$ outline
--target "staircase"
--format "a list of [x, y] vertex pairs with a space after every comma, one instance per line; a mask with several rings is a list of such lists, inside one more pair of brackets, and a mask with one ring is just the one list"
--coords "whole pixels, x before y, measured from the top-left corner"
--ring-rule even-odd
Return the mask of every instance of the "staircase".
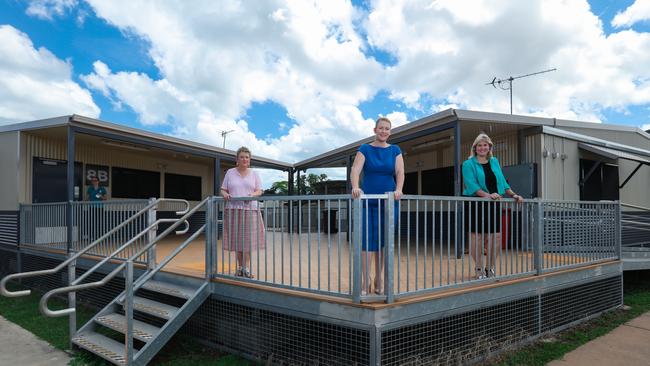
[[[210, 214], [207, 198], [190, 210], [188, 201], [171, 199], [158, 199], [108, 232], [84, 249], [74, 254], [53, 269], [12, 274], [0, 280], [0, 292], [3, 296], [12, 297], [30, 295], [30, 290], [10, 292], [5, 287], [9, 280], [53, 274], [68, 267], [69, 285], [51, 290], [42, 296], [39, 309], [46, 316], [70, 316], [71, 343], [97, 355], [116, 365], [146, 365], [173, 336], [210, 295], [210, 263], [206, 262], [206, 270], [204, 279], [188, 278], [179, 279], [159, 271], [207, 229], [211, 230], [213, 221], [211, 217], [206, 217], [206, 224], [193, 233], [159, 263], [151, 260], [147, 269], [138, 279], [134, 278], [134, 261], [147, 253], [152, 257], [154, 245], [173, 231], [181, 224], [186, 225], [184, 230], [176, 231], [177, 234], [185, 234], [189, 228], [188, 218], [204, 206]], [[76, 324], [75, 292], [100, 287], [107, 284], [120, 273], [125, 277], [125, 290], [101, 310], [77, 331]], [[149, 212], [149, 227], [134, 235], [78, 278], [74, 278], [76, 260], [133, 220], [140, 219]], [[174, 219], [155, 219], [155, 209], [162, 201], [183, 201], [187, 209], [176, 213], [182, 217]], [[133, 253], [126, 260], [119, 259], [121, 263], [99, 281], [88, 283], [81, 282], [110, 260], [118, 260], [118, 253]], [[71, 308], [59, 310], [49, 310], [47, 303], [52, 296], [68, 294]], [[129, 251], [132, 245], [144, 237], [148, 238], [145, 247]], [[170, 223], [170, 227], [156, 236], [156, 228], [161, 223]], [[206, 260], [212, 257], [212, 246], [206, 242]]]
[[[205, 282], [189, 285], [177, 285], [164, 280], [152, 279], [143, 283], [141, 288], [134, 294], [132, 309], [135, 317], [143, 320], [133, 319], [131, 327], [132, 339], [136, 340], [136, 347], [132, 347], [132, 365], [146, 365], [171, 338], [209, 296], [209, 283]], [[72, 343], [117, 365], [129, 365], [128, 358], [125, 352], [129, 336], [129, 324], [126, 314], [129, 310], [125, 291], [99, 312], [73, 336]], [[119, 333], [121, 337], [115, 337]]]

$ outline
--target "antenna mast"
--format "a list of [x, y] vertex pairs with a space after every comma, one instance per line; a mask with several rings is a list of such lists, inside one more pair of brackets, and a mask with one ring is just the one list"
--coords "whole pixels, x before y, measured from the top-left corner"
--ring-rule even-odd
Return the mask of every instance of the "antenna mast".
[[513, 82], [514, 80], [522, 78], [540, 74], [554, 71], [558, 70], [555, 68], [550, 69], [537, 72], [527, 74], [514, 77], [511, 76], [507, 78], [503, 79], [498, 79], [495, 76], [492, 81], [484, 85], [491, 85], [495, 88], [499, 87], [500, 89], [505, 90], [509, 90], [510, 98], [510, 114], [513, 114], [512, 99], [513, 91]]
[[223, 130], [221, 131], [221, 135], [223, 138], [223, 146], [221, 146], [225, 149], [226, 136], [230, 133], [234, 132], [234, 130], [230, 130], [226, 131], [227, 130]]

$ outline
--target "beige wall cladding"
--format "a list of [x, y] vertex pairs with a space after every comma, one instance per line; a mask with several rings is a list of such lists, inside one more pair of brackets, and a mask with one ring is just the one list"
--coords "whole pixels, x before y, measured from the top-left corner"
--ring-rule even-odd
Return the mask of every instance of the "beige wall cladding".
[[[420, 152], [406, 151], [405, 158], [405, 173], [420, 172], [433, 169], [454, 166], [454, 148], [452, 143], [450, 145], [435, 149]], [[519, 163], [518, 156], [518, 140], [516, 132], [511, 134], [496, 136], [491, 136], [494, 146], [494, 154], [499, 160], [502, 166], [515, 165]], [[534, 159], [539, 159], [541, 149], [539, 136], [536, 138], [532, 137], [525, 141], [526, 144], [533, 144], [533, 147], [528, 149], [527, 158], [532, 162], [538, 162]], [[461, 143], [460, 158], [461, 163], [468, 158], [473, 138], [472, 141], [464, 141]], [[421, 192], [421, 175], [419, 175], [418, 192]]]
[[[620, 191], [620, 201], [626, 203], [650, 208], [650, 166], [644, 165], [638, 170]], [[618, 159], [619, 169], [619, 185], [637, 168], [638, 163], [633, 161], [622, 159]]]
[[[212, 194], [214, 164], [211, 159], [192, 156], [187, 154], [164, 151], [138, 151], [105, 145], [100, 142], [89, 144], [85, 142], [77, 142], [75, 153], [75, 161], [85, 164], [92, 164], [160, 172], [161, 176], [161, 195], [164, 195], [164, 173], [170, 173], [197, 176], [201, 176], [202, 196], [205, 197]], [[50, 139], [45, 137], [24, 133], [23, 137], [24, 147], [21, 155], [23, 159], [20, 164], [25, 168], [21, 171], [21, 179], [24, 183], [21, 187], [25, 187], [21, 195], [21, 202], [31, 202], [32, 170], [33, 158], [37, 157], [61, 160], [66, 160], [66, 142], [60, 139]], [[111, 196], [111, 190], [109, 186], [108, 193], [109, 198], [120, 198]]]
[[542, 150], [547, 152], [546, 157], [542, 157], [542, 170], [541, 174], [544, 180], [541, 195], [542, 198], [548, 199], [579, 200], [579, 155], [577, 142], [559, 137], [545, 135], [543, 141], [543, 146]]
[[0, 210], [18, 210], [19, 184], [19, 132], [6, 132], [0, 134], [0, 167], [1, 176], [0, 185]]

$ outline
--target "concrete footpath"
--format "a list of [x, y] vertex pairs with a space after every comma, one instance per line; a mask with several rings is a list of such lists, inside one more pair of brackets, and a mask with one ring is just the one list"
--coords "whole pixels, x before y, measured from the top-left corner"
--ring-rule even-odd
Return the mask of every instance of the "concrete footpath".
[[0, 365], [31, 366], [62, 366], [67, 365], [70, 359], [69, 355], [64, 352], [53, 347], [45, 341], [37, 337], [28, 331], [0, 316]]
[[642, 365], [650, 365], [650, 311], [616, 328], [608, 334], [589, 342], [573, 351], [568, 353], [560, 360], [554, 361], [548, 364], [550, 366], [578, 366], [623, 365], [627, 366]]

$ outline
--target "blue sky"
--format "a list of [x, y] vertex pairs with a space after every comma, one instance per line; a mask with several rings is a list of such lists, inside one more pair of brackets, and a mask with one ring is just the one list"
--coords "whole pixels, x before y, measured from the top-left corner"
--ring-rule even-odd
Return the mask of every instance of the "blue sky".
[[[44, 89], [65, 83], [70, 97], [39, 107], [39, 102], [17, 94], [15, 105], [34, 105], [33, 113], [25, 118], [77, 113], [152, 131], [219, 144], [218, 131], [235, 129], [232, 144], [245, 143], [277, 159], [284, 153], [278, 146], [292, 146], [285, 161], [300, 159], [369, 134], [367, 128], [378, 115], [390, 115], [400, 125], [450, 107], [507, 112], [507, 92], [496, 92], [483, 85], [493, 75], [501, 78], [558, 66], [558, 72], [522, 85], [515, 93], [515, 112], [641, 126], [650, 124], [650, 74], [632, 62], [650, 59], [650, 49], [638, 50], [649, 43], [650, 14], [644, 14], [645, 1], [588, 1], [588, 8], [579, 1], [546, 15], [544, 9], [561, 6], [542, 0], [528, 3], [533, 10], [538, 3], [538, 15], [514, 1], [501, 1], [499, 9], [466, 9], [448, 1], [425, 2], [341, 1], [295, 8], [278, 0], [259, 7], [206, 5], [203, 12], [222, 16], [211, 16], [204, 23], [201, 10], [162, 2], [152, 11], [141, 3], [64, 0], [11, 1], [0, 2], [0, 24], [11, 27], [4, 35], [33, 43], [23, 47], [49, 62], [57, 62], [70, 70], [56, 75], [52, 84], [36, 78]], [[0, 108], [0, 123], [19, 122], [19, 111], [10, 110], [15, 103], [7, 102], [7, 108]], [[623, 25], [613, 26], [615, 16], [629, 9], [632, 19]], [[29, 79], [34, 65], [14, 70]], [[541, 46], [529, 47], [525, 35], [537, 40]], [[591, 22], [593, 16], [600, 18], [600, 29]], [[476, 52], [481, 46], [498, 51]], [[493, 45], [483, 45], [488, 34]], [[593, 70], [586, 72], [580, 58]], [[542, 34], [548, 29], [556, 30], [554, 34]], [[39, 54], [43, 48], [53, 56]], [[236, 20], [246, 18], [254, 25]], [[333, 132], [336, 138], [322, 137]], [[534, 89], [550, 91], [546, 95]]]

